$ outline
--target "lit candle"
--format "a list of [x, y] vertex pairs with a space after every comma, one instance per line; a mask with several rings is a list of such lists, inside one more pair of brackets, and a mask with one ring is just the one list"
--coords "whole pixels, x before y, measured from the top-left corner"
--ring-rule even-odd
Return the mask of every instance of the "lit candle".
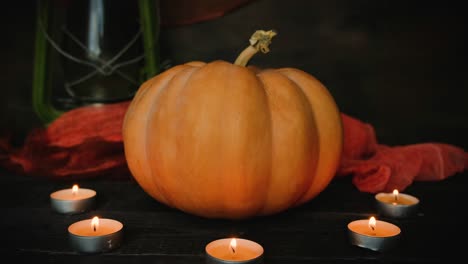
[[388, 250], [392, 248], [396, 245], [400, 235], [401, 229], [397, 226], [393, 224], [383, 221], [374, 219], [376, 217], [372, 217], [368, 220], [356, 220], [349, 223], [348, 227], [350, 242], [354, 245], [361, 247], [370, 249], [376, 251], [384, 251]]
[[206, 246], [205, 250], [207, 255], [206, 262], [210, 264], [231, 263], [229, 264], [237, 263], [235, 264], [244, 263], [263, 263], [263, 255], [264, 251], [263, 247], [259, 244], [253, 241], [245, 239], [233, 238], [226, 238], [224, 239], [219, 239], [211, 242]]
[[93, 253], [106, 252], [114, 249], [120, 246], [122, 239], [123, 225], [121, 222], [111, 219], [101, 219], [96, 216], [92, 219], [83, 220], [72, 224], [68, 228], [69, 236], [72, 247], [78, 252], [89, 253]]
[[407, 194], [399, 193], [396, 189], [391, 193], [379, 193], [375, 195], [375, 199], [377, 203], [377, 208], [380, 213], [387, 216], [395, 218], [404, 218], [412, 216], [416, 214], [419, 203], [419, 199], [413, 196]]
[[75, 184], [72, 188], [68, 189], [59, 190], [50, 194], [51, 205], [54, 210], [60, 213], [67, 214], [75, 214], [82, 213], [89, 210], [94, 207], [96, 194], [95, 190], [80, 188]]

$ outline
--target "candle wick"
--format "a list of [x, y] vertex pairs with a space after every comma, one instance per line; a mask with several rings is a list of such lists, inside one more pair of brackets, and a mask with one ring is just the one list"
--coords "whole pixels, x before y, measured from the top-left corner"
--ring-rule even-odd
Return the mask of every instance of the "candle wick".
[[94, 232], [96, 232], [96, 225], [94, 225], [93, 228]]
[[231, 249], [233, 253], [235, 253], [235, 249], [232, 245], [231, 248]]
[[371, 235], [375, 236], [376, 235], [375, 228], [372, 224], [371, 226], [370, 226], [372, 230]]

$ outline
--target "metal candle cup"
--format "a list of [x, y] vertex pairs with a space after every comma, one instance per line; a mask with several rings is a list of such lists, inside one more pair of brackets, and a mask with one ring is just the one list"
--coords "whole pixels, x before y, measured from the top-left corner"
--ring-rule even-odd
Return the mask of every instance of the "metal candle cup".
[[400, 193], [396, 190], [392, 193], [379, 193], [375, 195], [375, 198], [378, 212], [383, 215], [394, 218], [405, 218], [410, 217], [415, 215], [417, 211], [419, 203], [419, 199], [413, 196], [406, 194]]
[[50, 199], [52, 208], [57, 212], [64, 214], [77, 214], [85, 212], [89, 210], [94, 207], [96, 194], [95, 190], [79, 188], [75, 185], [69, 189], [65, 189], [54, 192], [50, 194]]
[[207, 245], [205, 249], [206, 253], [206, 264], [245, 264], [247, 263], [252, 264], [256, 264], [263, 263], [263, 256], [264, 250], [262, 246], [256, 242], [245, 239], [234, 238], [227, 238], [223, 239], [219, 239], [211, 242]]
[[118, 221], [111, 219], [99, 219], [95, 218], [77, 222], [69, 226], [68, 231], [71, 245], [76, 251], [84, 253], [98, 253], [110, 251], [121, 246], [123, 234], [123, 224]]
[[351, 244], [361, 247], [376, 251], [387, 251], [395, 247], [400, 237], [401, 229], [397, 226], [387, 222], [382, 221], [378, 221], [374, 219], [374, 228], [370, 228], [372, 220], [358, 220], [348, 223], [348, 231]]

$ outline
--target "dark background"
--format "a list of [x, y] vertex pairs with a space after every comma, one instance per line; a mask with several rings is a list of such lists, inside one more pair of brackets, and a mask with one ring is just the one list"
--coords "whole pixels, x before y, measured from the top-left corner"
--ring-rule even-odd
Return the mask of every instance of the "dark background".
[[[220, 59], [233, 62], [240, 51], [247, 46], [250, 35], [257, 29], [274, 29], [279, 33], [273, 40], [270, 53], [256, 55], [250, 63], [263, 67], [295, 67], [307, 71], [323, 82], [334, 96], [341, 111], [371, 124], [375, 127], [378, 139], [382, 144], [401, 145], [433, 141], [444, 142], [468, 149], [468, 130], [466, 101], [468, 97], [467, 62], [466, 13], [461, 1], [376, 1], [370, 0], [340, 1], [319, 1], [301, 0], [291, 1], [257, 0], [232, 11], [220, 18], [188, 25], [162, 27], [160, 36], [161, 58], [168, 65], [175, 65], [193, 60], [210, 61]], [[36, 13], [36, 6], [34, 1], [9, 1], [2, 13], [1, 70], [0, 129], [11, 131], [20, 138], [32, 128], [42, 125], [32, 109], [31, 95]]]

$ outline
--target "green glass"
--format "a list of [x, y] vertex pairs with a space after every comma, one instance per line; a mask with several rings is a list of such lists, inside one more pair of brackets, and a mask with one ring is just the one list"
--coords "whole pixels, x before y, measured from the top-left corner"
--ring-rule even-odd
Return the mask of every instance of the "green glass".
[[131, 99], [142, 83], [160, 72], [159, 49], [158, 43], [159, 33], [159, 1], [155, 0], [122, 1], [98, 0], [38, 0], [33, 85], [33, 108], [40, 119], [46, 124], [50, 123], [66, 111], [85, 105], [112, 103]]

